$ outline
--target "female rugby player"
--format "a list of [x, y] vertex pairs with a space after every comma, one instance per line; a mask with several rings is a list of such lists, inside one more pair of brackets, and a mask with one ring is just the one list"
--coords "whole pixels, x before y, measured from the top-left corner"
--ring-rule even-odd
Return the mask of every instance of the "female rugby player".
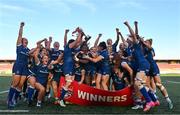
[[146, 73], [149, 71], [150, 67], [149, 63], [148, 62], [145, 58], [141, 48], [141, 44], [139, 40], [138, 41], [137, 36], [134, 32], [130, 26], [128, 22], [124, 22], [125, 25], [127, 26], [131, 36], [132, 36], [133, 45], [132, 49], [132, 53], [135, 60], [138, 66], [138, 67], [135, 79], [135, 85], [139, 90], [144, 97], [146, 101], [146, 105], [143, 111], [145, 111], [145, 112], [150, 110], [154, 105], [154, 104], [148, 92], [147, 91], [145, 86], [147, 77], [146, 78]]
[[19, 33], [16, 45], [16, 51], [17, 57], [15, 62], [13, 66], [12, 72], [13, 72], [12, 80], [10, 90], [9, 88], [8, 100], [7, 105], [8, 103], [8, 108], [14, 107], [17, 101], [17, 97], [18, 98], [20, 93], [22, 89], [22, 87], [26, 79], [26, 78], [28, 71], [28, 58], [30, 53], [33, 52], [33, 50], [30, 52], [29, 48], [27, 47], [28, 43], [28, 40], [26, 38], [22, 37], [23, 33], [24, 22], [21, 22], [20, 26]]
[[142, 43], [144, 43], [146, 47], [145, 52], [145, 56], [149, 63], [150, 63], [150, 66], [149, 77], [150, 75], [149, 80], [151, 76], [153, 78], [154, 79], [150, 81], [156, 82], [155, 83], [156, 85], [161, 92], [165, 98], [168, 104], [170, 109], [174, 108], [173, 107], [173, 104], [171, 100], [168, 95], [166, 88], [163, 86], [161, 81], [159, 68], [157, 64], [156, 63], [156, 62], [153, 58], [155, 55], [154, 49], [152, 47], [152, 39], [149, 39], [144, 42]]
[[97, 57], [93, 58], [89, 57], [88, 55], [87, 58], [88, 59], [93, 62], [97, 63], [98, 61], [98, 68], [96, 82], [96, 88], [100, 89], [101, 87], [105, 90], [108, 90], [108, 86], [107, 85], [109, 78], [110, 72], [109, 61], [109, 57], [106, 44], [105, 42], [100, 42], [98, 48], [99, 52], [98, 50], [99, 55]]
[[63, 61], [64, 63], [63, 68], [63, 72], [65, 76], [65, 81], [66, 81], [65, 85], [62, 89], [60, 99], [60, 106], [65, 107], [67, 106], [64, 103], [64, 97], [67, 91], [69, 86], [70, 86], [72, 81], [73, 81], [75, 76], [74, 75], [74, 67], [73, 52], [81, 43], [83, 35], [83, 32], [79, 27], [74, 31], [78, 32], [78, 35], [76, 40], [70, 39], [66, 45], [65, 44], [64, 51], [64, 56]]

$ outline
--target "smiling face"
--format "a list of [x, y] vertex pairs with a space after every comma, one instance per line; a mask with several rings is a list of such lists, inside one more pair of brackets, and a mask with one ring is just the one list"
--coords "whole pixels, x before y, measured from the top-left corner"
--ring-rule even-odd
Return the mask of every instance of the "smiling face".
[[90, 50], [91, 52], [96, 53], [97, 51], [98, 50], [94, 47], [91, 47]]
[[25, 47], [27, 47], [28, 43], [28, 40], [26, 38], [22, 38], [22, 45]]
[[123, 43], [120, 43], [119, 48], [120, 50], [124, 50], [125, 47]]
[[126, 41], [128, 44], [132, 44], [132, 38], [128, 37]]
[[108, 39], [107, 41], [107, 45], [112, 45], [112, 39]]
[[42, 59], [42, 61], [43, 65], [47, 65], [49, 60], [49, 57], [46, 55], [44, 55]]
[[150, 46], [152, 45], [152, 39], [148, 39], [144, 42]]
[[48, 53], [46, 49], [44, 47], [41, 52], [42, 57], [43, 56], [48, 55]]
[[89, 49], [87, 45], [83, 45], [81, 48], [81, 51], [85, 54], [87, 54]]
[[147, 40], [144, 42], [150, 46], [150, 42]]
[[59, 42], [54, 42], [53, 46], [55, 48], [53, 49], [59, 50], [60, 45]]

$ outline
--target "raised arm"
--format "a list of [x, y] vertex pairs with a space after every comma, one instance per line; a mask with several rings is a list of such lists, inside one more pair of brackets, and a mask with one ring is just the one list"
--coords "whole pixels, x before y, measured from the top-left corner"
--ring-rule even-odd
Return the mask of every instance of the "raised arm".
[[34, 53], [34, 58], [36, 66], [37, 65], [41, 62], [40, 61], [38, 57], [39, 51], [40, 53], [40, 48], [37, 48]]
[[18, 46], [18, 45], [22, 44], [22, 40], [23, 30], [24, 24], [25, 26], [24, 22], [21, 22], [20, 25], [18, 37], [16, 45]]
[[29, 51], [29, 55], [32, 56], [33, 56], [33, 54], [37, 49], [38, 48], [33, 48]]
[[75, 31], [78, 32], [78, 35], [75, 41], [69, 44], [69, 48], [77, 48], [81, 43], [83, 35], [83, 31], [78, 27], [78, 29], [77, 27]]
[[47, 41], [47, 39], [45, 38], [41, 40], [36, 43], [38, 48], [40, 48], [41, 47], [41, 43], [45, 41], [46, 43]]
[[123, 43], [125, 43], [126, 42], [121, 32], [119, 30], [119, 34]]
[[120, 29], [116, 28], [117, 38], [114, 44], [116, 44], [117, 47], [119, 40], [119, 30]]
[[136, 21], [134, 22], [135, 28], [135, 34], [138, 35], [138, 22]]
[[50, 35], [49, 40], [46, 40], [45, 43], [45, 47], [47, 50], [51, 50], [52, 37]]
[[140, 39], [139, 33], [138, 30], [138, 22], [136, 21], [134, 22], [135, 28], [135, 34], [138, 40]]
[[67, 29], [65, 30], [64, 39], [64, 48], [66, 46], [67, 42], [67, 35], [69, 31], [69, 29]]
[[95, 49], [96, 48], [99, 42], [99, 40], [102, 35], [103, 34], [98, 34], [98, 36], [94, 44]]
[[133, 30], [130, 26], [128, 22], [127, 21], [123, 23], [127, 26], [131, 36], [132, 36], [133, 42], [137, 42], [137, 38]]

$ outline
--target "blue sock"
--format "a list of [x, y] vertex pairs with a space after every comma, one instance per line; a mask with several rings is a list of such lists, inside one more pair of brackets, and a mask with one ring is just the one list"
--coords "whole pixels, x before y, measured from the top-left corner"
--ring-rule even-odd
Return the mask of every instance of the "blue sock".
[[10, 87], [8, 97], [8, 102], [12, 102], [12, 100], [16, 91], [16, 89], [12, 87]]
[[33, 97], [33, 100], [37, 100], [38, 95], [38, 91], [36, 89]]
[[63, 100], [66, 93], [67, 93], [67, 89], [66, 91], [63, 87], [62, 89], [60, 97], [60, 100]]
[[34, 90], [34, 88], [30, 86], [29, 88], [28, 86], [28, 100], [29, 102], [32, 101], [32, 97], [34, 93], [35, 88]]
[[141, 93], [144, 97], [147, 103], [151, 101], [151, 99], [146, 90], [145, 87], [142, 87], [140, 90]]
[[150, 90], [149, 89], [148, 93], [154, 103], [155, 101], [156, 103], [157, 99], [154, 93]]
[[17, 100], [21, 92], [20, 90], [16, 89], [15, 93], [15, 97], [14, 98], [15, 102], [17, 102]]

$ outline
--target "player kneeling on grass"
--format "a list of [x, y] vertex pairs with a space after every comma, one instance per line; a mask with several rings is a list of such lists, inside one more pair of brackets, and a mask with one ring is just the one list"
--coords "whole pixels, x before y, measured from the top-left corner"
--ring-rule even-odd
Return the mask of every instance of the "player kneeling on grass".
[[41, 103], [45, 94], [45, 89], [47, 82], [49, 73], [49, 69], [51, 69], [50, 66], [50, 64], [48, 64], [49, 59], [48, 55], [44, 55], [41, 60], [38, 57], [38, 53], [39, 55], [40, 48], [37, 48], [34, 54], [35, 65], [36, 71], [36, 75], [35, 77], [33, 76], [30, 77], [29, 80], [31, 87], [28, 88], [28, 100], [30, 104], [31, 102], [32, 96], [34, 91], [34, 87], [38, 92], [37, 102], [36, 106], [38, 107], [41, 107]]
[[121, 73], [119, 69], [117, 68], [113, 68], [113, 76], [112, 74], [113, 85], [112, 83], [113, 87], [112, 85], [113, 89], [112, 87], [113, 91], [116, 91], [121, 90], [126, 87], [126, 84], [124, 79], [122, 79]]
[[75, 62], [75, 79], [73, 79], [79, 83], [77, 84], [82, 84], [84, 82], [85, 76], [85, 70], [80, 66], [79, 62]]

